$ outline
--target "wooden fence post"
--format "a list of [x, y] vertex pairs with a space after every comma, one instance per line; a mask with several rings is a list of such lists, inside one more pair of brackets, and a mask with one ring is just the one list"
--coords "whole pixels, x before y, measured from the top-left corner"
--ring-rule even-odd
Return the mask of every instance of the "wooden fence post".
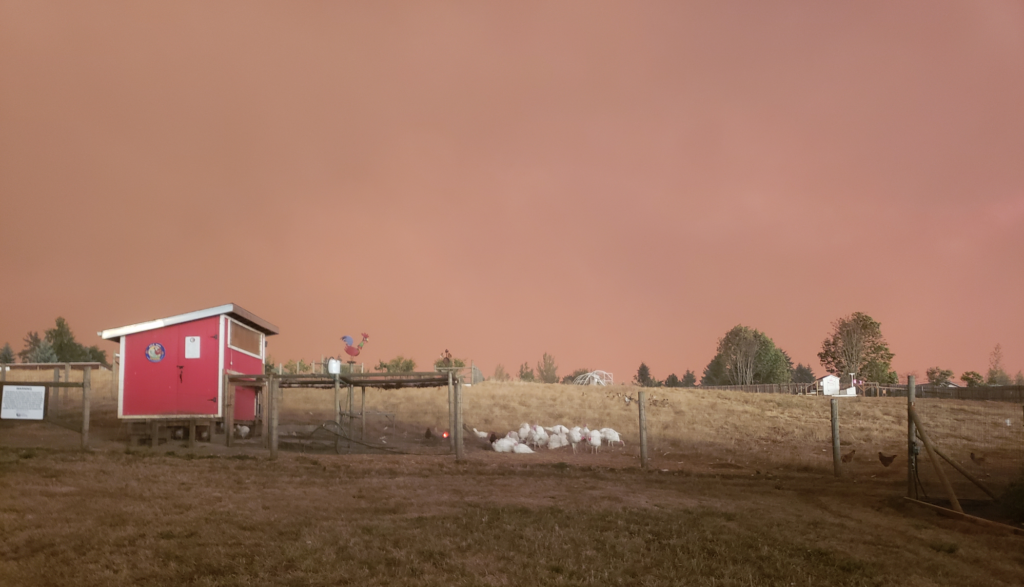
[[83, 450], [89, 450], [89, 441], [91, 389], [91, 367], [85, 366], [83, 372], [83, 380], [82, 395], [83, 393], [82, 406], [83, 413], [82, 420], [82, 436], [81, 441]]
[[[70, 382], [70, 373], [71, 369], [69, 363], [64, 363], [64, 378], [65, 382]], [[63, 393], [63, 403], [66, 405], [68, 402], [69, 393], [69, 388], [64, 388]]]
[[[59, 415], [60, 409], [59, 405], [60, 395], [60, 391], [59, 387], [51, 387], [49, 391], [51, 412], [51, 418]], [[53, 378], [54, 383], [60, 383], [60, 370], [55, 368]]]
[[261, 442], [264, 448], [269, 448], [269, 394], [270, 388], [269, 377], [263, 381], [259, 391], [261, 404], [260, 407]]
[[348, 387], [348, 402], [346, 411], [348, 416], [348, 435], [349, 439], [354, 438], [354, 385], [350, 383]]
[[270, 419], [270, 455], [272, 460], [278, 458], [278, 405], [280, 401], [279, 395], [280, 381], [276, 378], [271, 380], [270, 389], [270, 404], [271, 408]]
[[362, 385], [361, 390], [361, 394], [360, 417], [361, 427], [360, 440], [365, 442], [365, 403], [366, 387]]
[[455, 439], [456, 457], [457, 462], [464, 460], [464, 449], [462, 441], [461, 414], [462, 388], [461, 381], [455, 383], [454, 393], [455, 407], [455, 428], [451, 432], [450, 436]]
[[234, 425], [234, 413], [235, 391], [236, 384], [230, 381], [229, 375], [226, 371], [224, 374], [224, 425], [226, 437], [225, 443], [226, 447], [233, 447]]
[[964, 513], [949, 481], [942, 468], [930, 439], [923, 428], [915, 409], [910, 407], [908, 414], [910, 418], [914, 420], [918, 432], [925, 446], [930, 461], [932, 461], [935, 472], [944, 488], [950, 501], [953, 510], [959, 513]]
[[645, 405], [646, 391], [638, 391], [638, 398], [639, 420], [640, 436], [641, 464], [642, 468], [647, 469], [649, 464], [648, 462], [647, 439]]
[[910, 412], [914, 409], [916, 391], [915, 382], [915, 376], [911, 375], [908, 378], [907, 413], [908, 417], [907, 440], [907, 496], [916, 499], [917, 495], [915, 480], [916, 462], [916, 451], [915, 424]]
[[840, 443], [839, 428], [838, 399], [834, 397], [830, 399], [832, 443], [832, 449], [834, 465], [834, 476], [838, 478], [842, 476]]

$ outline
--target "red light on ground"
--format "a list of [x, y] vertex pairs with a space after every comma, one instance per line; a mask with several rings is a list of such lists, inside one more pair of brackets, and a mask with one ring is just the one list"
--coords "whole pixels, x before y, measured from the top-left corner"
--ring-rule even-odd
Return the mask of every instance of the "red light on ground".
[[446, 439], [450, 436], [449, 435], [448, 431], [444, 431], [442, 436]]

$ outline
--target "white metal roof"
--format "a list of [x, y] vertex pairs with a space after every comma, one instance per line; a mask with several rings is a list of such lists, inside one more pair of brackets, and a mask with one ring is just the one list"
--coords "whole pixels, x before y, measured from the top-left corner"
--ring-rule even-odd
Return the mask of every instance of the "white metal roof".
[[118, 342], [122, 336], [155, 329], [224, 314], [228, 315], [268, 335], [278, 334], [279, 330], [276, 326], [268, 322], [235, 304], [228, 304], [179, 315], [106, 330], [98, 333], [101, 338]]

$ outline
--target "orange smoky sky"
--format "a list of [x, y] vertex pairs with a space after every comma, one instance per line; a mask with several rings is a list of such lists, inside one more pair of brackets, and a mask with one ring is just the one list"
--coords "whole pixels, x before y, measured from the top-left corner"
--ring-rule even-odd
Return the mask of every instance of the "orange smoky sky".
[[939, 366], [984, 372], [991, 349], [1001, 342], [1007, 371], [1024, 368], [1024, 9], [1018, 1], [956, 2], [41, 2], [1, 0], [0, 5], [0, 249], [3, 277], [0, 340], [19, 350], [26, 332], [50, 328], [56, 315], [67, 318], [79, 341], [115, 351], [96, 331], [233, 302], [281, 327], [268, 346], [275, 361], [341, 354], [341, 335], [371, 334], [361, 359], [372, 365], [402, 353], [426, 367], [446, 347], [490, 373], [500, 362], [509, 372], [550, 352], [564, 374], [581, 367], [611, 371], [627, 382], [644, 360], [657, 378], [691, 369], [700, 374], [724, 332], [738, 323], [761, 329], [797, 361], [821, 370], [816, 355], [833, 319], [860, 310], [880, 321], [900, 374]]

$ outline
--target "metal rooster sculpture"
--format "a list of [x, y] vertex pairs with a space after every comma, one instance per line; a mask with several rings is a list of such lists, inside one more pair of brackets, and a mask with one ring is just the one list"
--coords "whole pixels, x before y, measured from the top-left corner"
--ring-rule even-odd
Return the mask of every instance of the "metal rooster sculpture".
[[362, 348], [368, 341], [369, 335], [366, 333], [362, 333], [362, 341], [357, 345], [353, 345], [354, 339], [347, 335], [340, 338], [346, 343], [345, 351], [348, 355], [355, 357], [359, 355]]

